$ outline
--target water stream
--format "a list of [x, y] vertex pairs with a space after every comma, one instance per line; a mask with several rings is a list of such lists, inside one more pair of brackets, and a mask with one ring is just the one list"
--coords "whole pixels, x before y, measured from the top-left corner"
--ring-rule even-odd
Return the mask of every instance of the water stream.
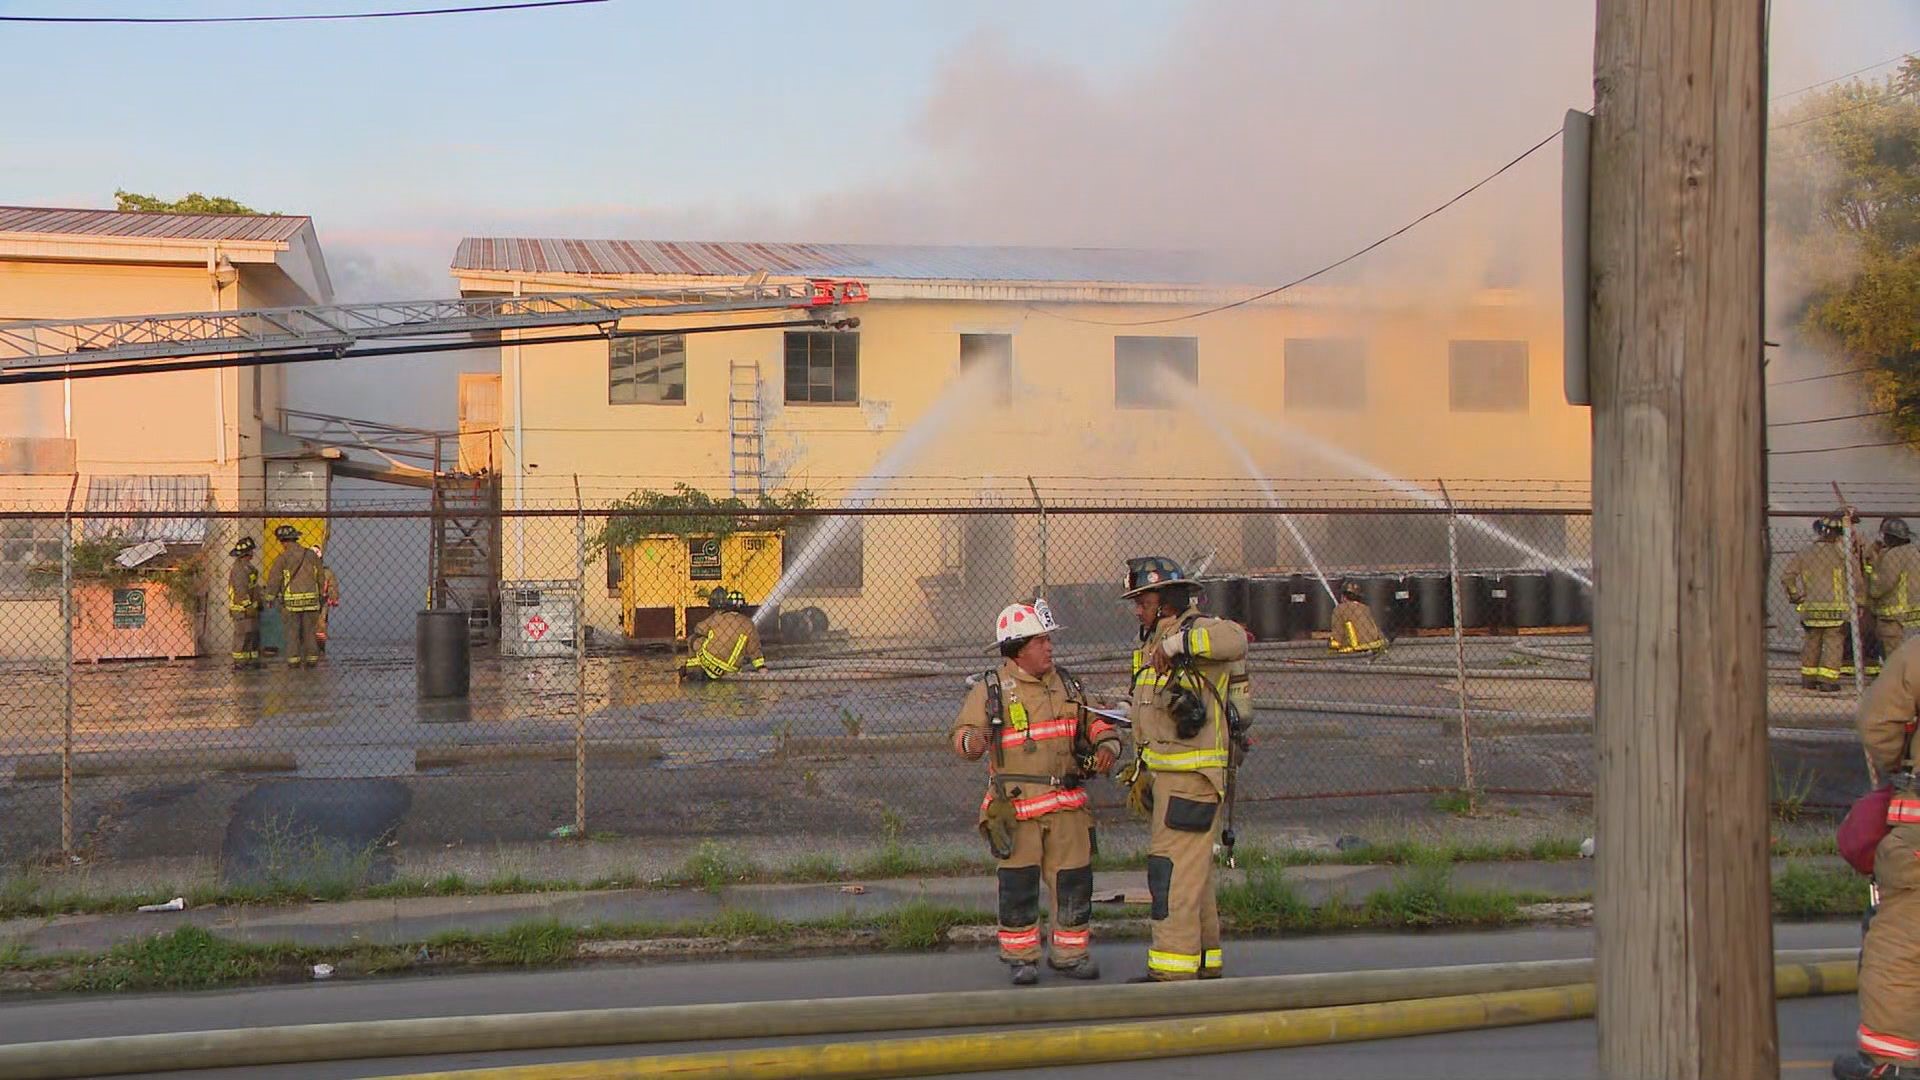
[[[903, 470], [931, 444], [975, 409], [990, 408], [994, 373], [990, 365], [980, 365], [955, 377], [941, 389], [931, 408], [896, 438], [874, 465], [838, 503], [848, 510], [867, 506], [880, 496], [893, 481], [911, 475]], [[849, 515], [837, 515], [826, 518], [787, 565], [779, 580], [753, 616], [757, 625], [762, 622], [802, 581], [847, 526]]]

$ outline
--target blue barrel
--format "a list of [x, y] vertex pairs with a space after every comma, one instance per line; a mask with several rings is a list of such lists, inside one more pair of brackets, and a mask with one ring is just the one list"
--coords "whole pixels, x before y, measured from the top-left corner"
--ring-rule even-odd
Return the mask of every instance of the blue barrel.
[[1412, 594], [1414, 617], [1413, 624], [1422, 629], [1435, 629], [1451, 627], [1453, 620], [1453, 607], [1450, 574], [1419, 574], [1408, 578], [1407, 583]]
[[1505, 591], [1499, 589], [1500, 595], [1495, 598], [1494, 575], [1483, 573], [1461, 574], [1460, 585], [1459, 621], [1463, 629], [1480, 629], [1493, 625], [1498, 615], [1495, 606], [1504, 607]]
[[1302, 639], [1310, 637], [1316, 626], [1318, 602], [1325, 599], [1317, 580], [1312, 575], [1294, 574], [1282, 578], [1285, 597], [1286, 624], [1289, 638]]
[[1218, 577], [1202, 579], [1204, 593], [1202, 602], [1203, 610], [1209, 614], [1245, 625], [1249, 621], [1250, 598], [1250, 583], [1247, 577]]

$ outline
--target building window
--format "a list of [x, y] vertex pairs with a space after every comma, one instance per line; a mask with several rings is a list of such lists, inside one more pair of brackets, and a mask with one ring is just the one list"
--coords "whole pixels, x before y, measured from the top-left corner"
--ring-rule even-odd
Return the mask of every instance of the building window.
[[1526, 412], [1529, 407], [1529, 378], [1528, 347], [1526, 341], [1478, 340], [1456, 340], [1449, 343], [1450, 408], [1456, 412]]
[[1284, 344], [1284, 390], [1286, 410], [1361, 411], [1366, 408], [1366, 347], [1363, 340], [1355, 338], [1288, 338]]
[[1193, 337], [1116, 336], [1114, 340], [1114, 368], [1115, 406], [1122, 408], [1173, 408], [1176, 403], [1169, 400], [1163, 376], [1173, 376], [1190, 385], [1198, 385], [1198, 339]]
[[684, 335], [617, 338], [609, 342], [609, 404], [683, 404], [686, 399], [686, 348]]
[[988, 369], [978, 377], [990, 382], [992, 399], [995, 405], [1005, 407], [1011, 404], [1012, 377], [1013, 365], [1012, 336], [1005, 334], [960, 334], [960, 366], [963, 377], [982, 368]]
[[864, 519], [859, 517], [802, 517], [787, 528], [783, 538], [782, 575], [798, 573], [792, 590], [800, 594], [829, 592], [856, 592], [864, 587]]
[[785, 401], [789, 404], [853, 404], [859, 401], [858, 359], [859, 337], [855, 332], [788, 332], [785, 336]]
[[59, 592], [63, 523], [60, 519], [14, 519], [0, 522], [0, 597], [57, 596]]

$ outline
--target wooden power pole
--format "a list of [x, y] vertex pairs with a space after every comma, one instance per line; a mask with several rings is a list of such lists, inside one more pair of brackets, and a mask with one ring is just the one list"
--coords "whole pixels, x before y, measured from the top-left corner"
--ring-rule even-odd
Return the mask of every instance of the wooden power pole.
[[1766, 569], [1762, 375], [1763, 199], [1765, 125], [1765, 0], [1598, 0], [1589, 236], [1589, 364], [1592, 393], [1594, 545], [1598, 590], [1595, 622], [1598, 1014], [1601, 1074], [1613, 1080], [1710, 1080], [1778, 1075], [1768, 863], [1768, 763], [1763, 606]]

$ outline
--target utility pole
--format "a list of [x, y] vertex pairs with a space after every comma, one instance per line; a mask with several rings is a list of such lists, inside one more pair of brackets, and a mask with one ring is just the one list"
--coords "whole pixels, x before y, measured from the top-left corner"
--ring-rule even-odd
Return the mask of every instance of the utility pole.
[[1597, 614], [1595, 624], [1598, 1016], [1601, 1074], [1614, 1080], [1700, 1080], [1778, 1075], [1768, 863], [1768, 789], [1763, 612], [1765, 566], [1762, 329], [1766, 0], [1598, 0], [1589, 238], [1589, 326]]

